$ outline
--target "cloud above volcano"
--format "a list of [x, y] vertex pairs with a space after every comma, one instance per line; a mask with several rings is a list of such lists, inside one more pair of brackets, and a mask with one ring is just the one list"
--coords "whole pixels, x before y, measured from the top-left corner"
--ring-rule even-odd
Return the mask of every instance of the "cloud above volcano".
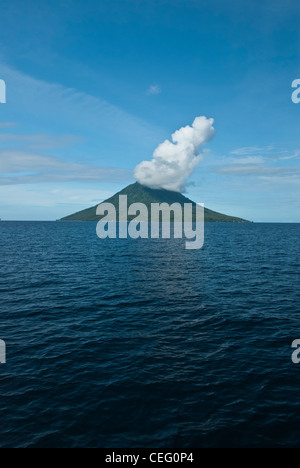
[[215, 130], [213, 126], [214, 119], [202, 116], [196, 117], [192, 125], [183, 127], [173, 133], [171, 137], [172, 141], [166, 140], [155, 149], [152, 161], [144, 161], [135, 168], [135, 177], [140, 184], [157, 189], [161, 188], [177, 192], [184, 191], [188, 179], [194, 170], [202, 159], [201, 152], [201, 146], [211, 140], [215, 134]]

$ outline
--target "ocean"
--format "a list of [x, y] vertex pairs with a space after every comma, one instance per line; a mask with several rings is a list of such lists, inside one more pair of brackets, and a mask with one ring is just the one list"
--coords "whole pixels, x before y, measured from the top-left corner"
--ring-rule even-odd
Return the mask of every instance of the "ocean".
[[299, 224], [267, 224], [205, 223], [205, 246], [199, 250], [184, 250], [185, 239], [101, 240], [96, 236], [96, 223], [0, 222], [0, 289], [1, 295], [0, 338], [6, 342], [6, 364], [0, 364], [0, 408], [1, 414], [0, 447], [138, 447], [153, 448], [250, 447], [300, 447], [300, 366], [292, 362], [292, 342], [300, 337], [299, 314], [300, 294], [299, 279], [300, 261]]

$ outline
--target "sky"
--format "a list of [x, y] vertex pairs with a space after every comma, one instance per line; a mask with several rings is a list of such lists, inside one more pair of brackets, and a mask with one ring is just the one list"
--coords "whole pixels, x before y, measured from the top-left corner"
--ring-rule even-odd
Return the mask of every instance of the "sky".
[[300, 222], [300, 105], [292, 102], [292, 82], [300, 77], [300, 5], [298, 0], [115, 0], [42, 0], [1, 0], [0, 61], [0, 78], [6, 82], [6, 104], [0, 103], [0, 218], [7, 220], [55, 220], [101, 202], [134, 181], [134, 170], [144, 161], [151, 161], [155, 150], [177, 130], [193, 123], [196, 117], [203, 116], [214, 121], [215, 137], [202, 145], [199, 163], [185, 185], [186, 195], [213, 210], [259, 222]]

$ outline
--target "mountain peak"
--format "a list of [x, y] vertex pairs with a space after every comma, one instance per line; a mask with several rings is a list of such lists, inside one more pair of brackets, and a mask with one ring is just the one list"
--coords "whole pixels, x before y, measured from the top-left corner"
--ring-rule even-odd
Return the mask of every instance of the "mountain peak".
[[[135, 203], [142, 203], [146, 205], [149, 211], [152, 203], [167, 203], [170, 205], [174, 203], [178, 203], [183, 206], [186, 203], [192, 203], [195, 207], [196, 203], [180, 193], [171, 191], [164, 189], [154, 189], [144, 186], [137, 182], [128, 186], [110, 198], [104, 201], [103, 203], [109, 203], [113, 204], [118, 212], [119, 202], [119, 195], [127, 195], [128, 199], [128, 205]], [[99, 221], [101, 217], [96, 214], [97, 205], [81, 211], [61, 219], [60, 221]], [[205, 208], [204, 212], [205, 222], [250, 222], [243, 219], [222, 214]]]

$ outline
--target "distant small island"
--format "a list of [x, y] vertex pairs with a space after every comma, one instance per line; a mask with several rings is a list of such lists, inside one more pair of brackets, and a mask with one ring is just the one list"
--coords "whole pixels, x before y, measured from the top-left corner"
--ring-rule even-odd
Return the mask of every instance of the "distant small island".
[[[151, 189], [136, 182], [136, 183], [130, 185], [110, 198], [104, 201], [103, 203], [109, 203], [114, 204], [118, 213], [119, 195], [127, 195], [128, 199], [128, 204], [138, 203], [142, 203], [146, 205], [149, 210], [152, 203], [169, 203], [167, 204], [179, 203], [182, 207], [186, 202], [195, 205], [197, 204], [180, 193], [166, 190], [164, 189]], [[59, 221], [77, 221], [81, 222], [88, 221], [98, 221], [102, 218], [96, 214], [96, 210], [99, 204], [97, 205], [60, 219]], [[240, 218], [230, 216], [213, 211], [207, 208], [205, 208], [204, 214], [205, 222], [214, 222], [249, 223], [250, 221]]]

